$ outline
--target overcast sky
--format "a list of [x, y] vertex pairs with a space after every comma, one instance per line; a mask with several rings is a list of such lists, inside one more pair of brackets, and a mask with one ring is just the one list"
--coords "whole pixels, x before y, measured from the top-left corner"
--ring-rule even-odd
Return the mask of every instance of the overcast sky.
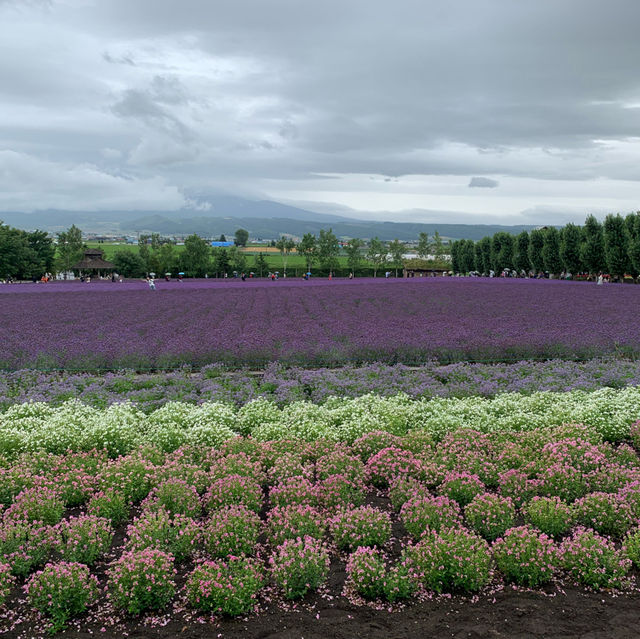
[[311, 209], [373, 219], [515, 224], [583, 222], [586, 215], [640, 210], [640, 2], [634, 0], [13, 0], [0, 0], [0, 212], [46, 209], [87, 210], [208, 210], [207, 196], [218, 193], [281, 201]]

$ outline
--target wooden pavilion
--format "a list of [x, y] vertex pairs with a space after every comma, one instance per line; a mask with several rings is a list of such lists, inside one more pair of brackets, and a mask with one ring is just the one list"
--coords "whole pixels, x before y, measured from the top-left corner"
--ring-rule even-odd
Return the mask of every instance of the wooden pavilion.
[[90, 275], [96, 275], [100, 277], [102, 271], [113, 271], [115, 268], [114, 264], [108, 261], [104, 260], [102, 250], [98, 249], [88, 249], [84, 251], [84, 256], [79, 262], [72, 266], [72, 270], [78, 271], [82, 274], [88, 270]]

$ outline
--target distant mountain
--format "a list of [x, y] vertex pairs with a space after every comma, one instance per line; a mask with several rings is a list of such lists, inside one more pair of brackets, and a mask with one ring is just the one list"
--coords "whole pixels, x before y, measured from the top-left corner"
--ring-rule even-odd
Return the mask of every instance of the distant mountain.
[[443, 238], [477, 240], [502, 230], [515, 234], [536, 227], [529, 225], [518, 226], [391, 222], [377, 222], [315, 212], [271, 201], [255, 201], [233, 196], [209, 195], [198, 200], [198, 208], [169, 211], [107, 211], [95, 212], [48, 210], [29, 213], [10, 212], [0, 213], [0, 220], [11, 226], [28, 230], [40, 229], [55, 233], [66, 229], [74, 224], [85, 232], [100, 233], [136, 234], [142, 232], [156, 232], [165, 235], [187, 235], [195, 233], [204, 237], [232, 236], [239, 227], [249, 231], [251, 238], [274, 239], [284, 235], [300, 237], [306, 233], [318, 234], [321, 229], [331, 228], [339, 238], [359, 237], [363, 239], [378, 237], [383, 240], [398, 239], [402, 241], [416, 240], [420, 232], [425, 232], [432, 236], [437, 230]]
[[398, 239], [402, 241], [417, 240], [420, 232], [426, 232], [432, 237], [436, 229], [443, 238], [477, 240], [500, 231], [506, 231], [514, 234], [537, 227], [529, 225], [508, 226], [496, 225], [475, 225], [459, 224], [372, 222], [342, 218], [343, 221], [306, 221], [289, 218], [219, 217], [197, 217], [174, 220], [159, 215], [138, 218], [122, 225], [122, 229], [132, 233], [155, 232], [165, 235], [186, 235], [195, 233], [203, 237], [218, 237], [221, 233], [231, 237], [238, 228], [245, 228], [253, 239], [275, 239], [283, 235], [301, 237], [306, 233], [319, 234], [320, 230], [331, 228], [338, 238], [344, 239], [356, 237], [367, 239], [378, 237], [382, 240]]

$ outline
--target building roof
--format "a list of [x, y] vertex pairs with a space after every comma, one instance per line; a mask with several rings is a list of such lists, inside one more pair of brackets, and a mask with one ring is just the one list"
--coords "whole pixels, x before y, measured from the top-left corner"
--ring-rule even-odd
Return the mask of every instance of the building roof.
[[97, 249], [84, 250], [84, 257], [76, 264], [72, 266], [72, 270], [106, 270], [115, 268], [114, 264], [103, 259], [101, 250]]

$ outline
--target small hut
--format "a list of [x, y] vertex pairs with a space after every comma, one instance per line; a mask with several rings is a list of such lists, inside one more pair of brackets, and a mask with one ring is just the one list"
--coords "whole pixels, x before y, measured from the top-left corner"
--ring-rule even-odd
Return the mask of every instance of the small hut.
[[84, 251], [84, 256], [79, 262], [72, 266], [72, 270], [78, 271], [82, 274], [87, 271], [91, 275], [96, 275], [100, 278], [102, 271], [113, 271], [115, 268], [114, 264], [103, 259], [103, 252], [99, 249], [89, 249]]
[[442, 263], [431, 260], [413, 259], [403, 260], [403, 278], [414, 277], [428, 277], [443, 276], [448, 274], [451, 269]]

